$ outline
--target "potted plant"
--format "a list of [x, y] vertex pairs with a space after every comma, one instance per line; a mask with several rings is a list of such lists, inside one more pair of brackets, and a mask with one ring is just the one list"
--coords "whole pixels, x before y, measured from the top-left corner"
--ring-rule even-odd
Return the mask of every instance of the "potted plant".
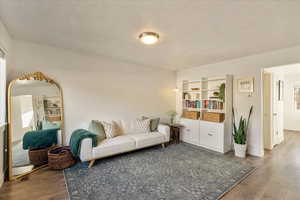
[[232, 110], [233, 114], [233, 134], [234, 144], [235, 156], [243, 158], [246, 156], [247, 144], [247, 134], [249, 123], [249, 121], [253, 111], [253, 106], [251, 106], [248, 117], [248, 119], [244, 118], [241, 116], [239, 121], [238, 128], [235, 122], [235, 114], [234, 109]]
[[214, 97], [212, 98], [217, 98], [223, 101], [224, 103], [225, 99], [225, 90], [226, 86], [225, 83], [223, 83], [217, 88], [220, 90], [213, 93]]
[[170, 124], [174, 124], [174, 121], [177, 114], [177, 112], [172, 110], [172, 111], [167, 112], [167, 114], [170, 118]]

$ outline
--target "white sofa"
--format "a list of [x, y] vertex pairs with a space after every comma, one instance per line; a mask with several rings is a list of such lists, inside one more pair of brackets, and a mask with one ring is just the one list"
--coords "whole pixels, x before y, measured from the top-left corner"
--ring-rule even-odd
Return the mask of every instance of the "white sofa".
[[168, 126], [159, 124], [157, 132], [139, 133], [131, 133], [129, 132], [122, 135], [110, 139], [106, 139], [100, 142], [96, 147], [92, 147], [92, 140], [89, 138], [83, 139], [81, 143], [80, 158], [82, 162], [86, 161], [90, 161], [89, 168], [91, 168], [94, 163], [96, 159], [98, 159], [131, 151], [160, 144], [164, 147], [164, 143], [169, 142], [170, 138], [170, 130]]

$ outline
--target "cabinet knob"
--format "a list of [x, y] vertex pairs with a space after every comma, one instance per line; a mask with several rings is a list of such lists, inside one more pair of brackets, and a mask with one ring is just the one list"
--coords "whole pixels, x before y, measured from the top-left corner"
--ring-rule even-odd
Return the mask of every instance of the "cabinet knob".
[[213, 136], [213, 134], [209, 133], [208, 134], [209, 136]]

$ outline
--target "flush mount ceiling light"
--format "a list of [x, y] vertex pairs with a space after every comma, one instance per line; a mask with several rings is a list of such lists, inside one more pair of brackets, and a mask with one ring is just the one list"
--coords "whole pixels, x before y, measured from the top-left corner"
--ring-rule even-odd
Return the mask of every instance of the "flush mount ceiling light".
[[145, 44], [147, 45], [151, 45], [157, 43], [158, 39], [159, 39], [159, 35], [157, 33], [153, 32], [144, 32], [140, 34], [139, 37], [140, 41]]

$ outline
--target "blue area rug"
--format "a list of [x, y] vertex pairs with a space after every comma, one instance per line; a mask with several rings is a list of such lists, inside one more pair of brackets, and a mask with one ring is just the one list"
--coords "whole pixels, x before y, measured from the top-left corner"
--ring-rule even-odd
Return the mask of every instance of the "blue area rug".
[[71, 168], [64, 170], [68, 190], [70, 199], [91, 200], [154, 200], [162, 199], [169, 200], [173, 199], [180, 200], [213, 200], [218, 199], [225, 193], [242, 180], [254, 170], [253, 166], [242, 163], [232, 158], [196, 147], [182, 143], [175, 145], [171, 145], [165, 148], [158, 146], [116, 156], [109, 158], [98, 160], [92, 168], [88, 169], [86, 163], [79, 163]]

